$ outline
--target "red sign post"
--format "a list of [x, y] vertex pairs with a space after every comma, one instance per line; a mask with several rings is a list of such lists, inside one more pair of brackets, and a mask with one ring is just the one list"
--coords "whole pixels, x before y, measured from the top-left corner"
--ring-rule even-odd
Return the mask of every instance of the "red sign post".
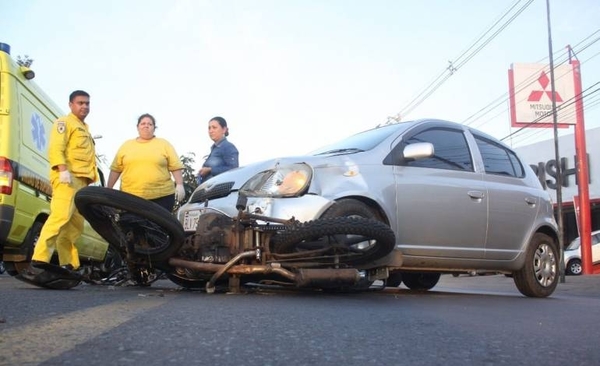
[[583, 274], [594, 274], [591, 246], [591, 216], [589, 196], [589, 176], [586, 146], [584, 116], [580, 65], [578, 60], [570, 59], [570, 63], [573, 69], [575, 92], [576, 118], [577, 122], [575, 126], [576, 165], [578, 184], [579, 208], [579, 218], [582, 264]]

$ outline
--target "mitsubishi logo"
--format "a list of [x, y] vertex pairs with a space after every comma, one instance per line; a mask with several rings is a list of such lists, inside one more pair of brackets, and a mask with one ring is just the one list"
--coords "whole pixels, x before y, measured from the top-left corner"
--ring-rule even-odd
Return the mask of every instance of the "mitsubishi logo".
[[[538, 81], [541, 86], [543, 90], [533, 90], [528, 97], [527, 101], [532, 102], [539, 102], [545, 93], [552, 101], [552, 92], [546, 89], [550, 81], [545, 72], [542, 71], [538, 80]], [[563, 101], [559, 94], [555, 91], [555, 101], [558, 102], [563, 102]]]

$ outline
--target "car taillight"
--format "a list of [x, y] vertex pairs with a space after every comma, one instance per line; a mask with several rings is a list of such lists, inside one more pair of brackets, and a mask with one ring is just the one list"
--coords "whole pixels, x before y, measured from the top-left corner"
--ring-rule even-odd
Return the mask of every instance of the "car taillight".
[[0, 157], [0, 194], [5, 194], [9, 195], [12, 194], [13, 178], [13, 171], [11, 166], [9, 160], [3, 157]]

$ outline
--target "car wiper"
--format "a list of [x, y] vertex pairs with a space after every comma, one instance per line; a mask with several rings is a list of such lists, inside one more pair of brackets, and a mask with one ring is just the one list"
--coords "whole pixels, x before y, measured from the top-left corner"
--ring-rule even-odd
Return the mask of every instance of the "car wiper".
[[353, 153], [364, 152], [364, 150], [363, 149], [355, 148], [343, 148], [339, 149], [335, 149], [323, 152], [316, 154], [317, 155], [333, 154], [346, 153]]

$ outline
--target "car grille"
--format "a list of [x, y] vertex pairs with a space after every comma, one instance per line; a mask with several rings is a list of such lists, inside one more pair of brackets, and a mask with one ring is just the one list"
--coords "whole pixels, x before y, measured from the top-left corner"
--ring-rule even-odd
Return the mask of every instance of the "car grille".
[[225, 182], [227, 183], [222, 183], [212, 186], [195, 191], [188, 202], [192, 203], [200, 203], [205, 201], [219, 198], [228, 196], [235, 182]]

